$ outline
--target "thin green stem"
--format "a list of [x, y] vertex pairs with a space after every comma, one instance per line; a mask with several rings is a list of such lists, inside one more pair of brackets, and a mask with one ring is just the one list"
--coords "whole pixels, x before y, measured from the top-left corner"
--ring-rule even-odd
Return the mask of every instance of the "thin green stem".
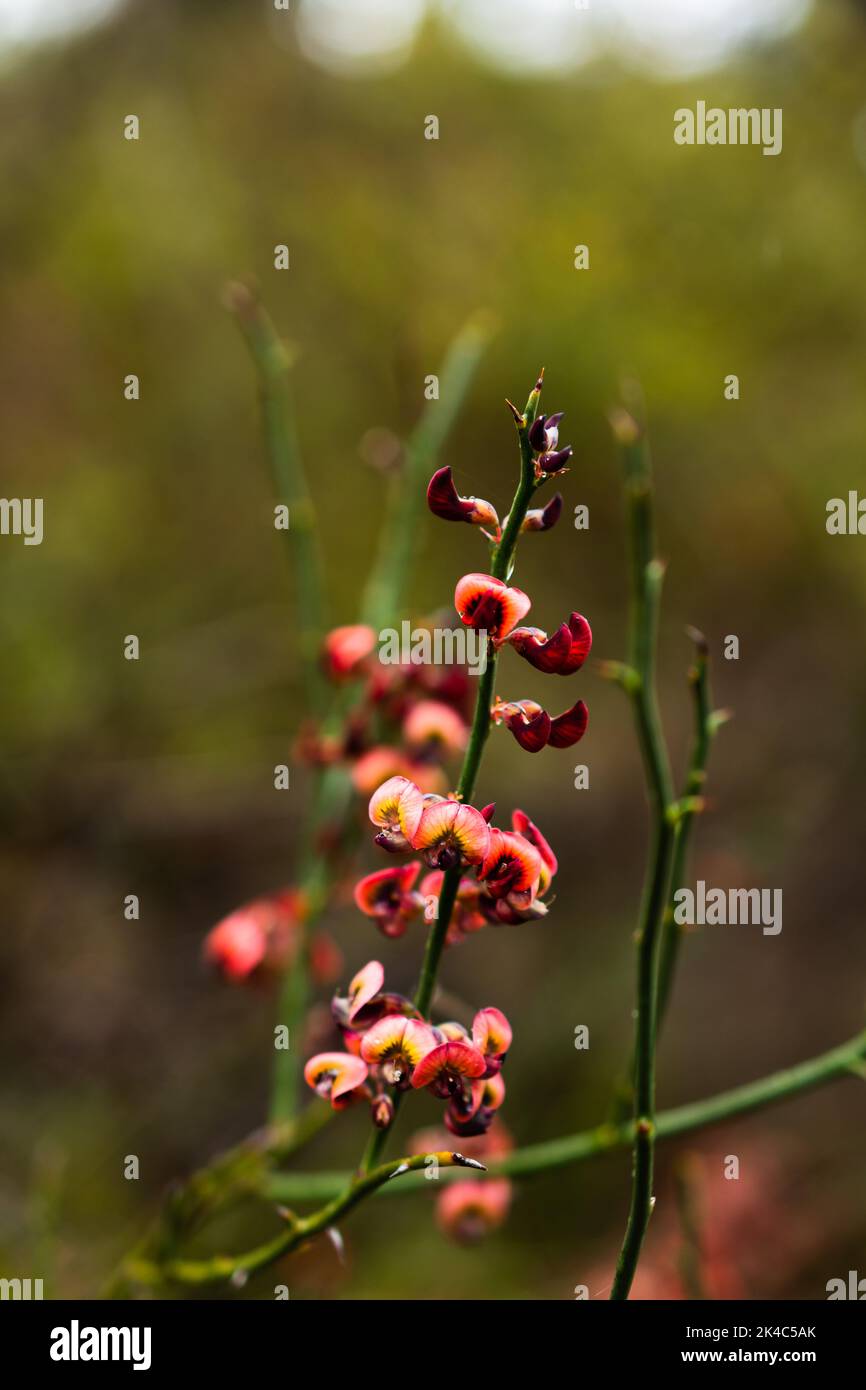
[[433, 1154], [420, 1154], [385, 1163], [365, 1175], [357, 1177], [332, 1201], [308, 1217], [300, 1218], [285, 1212], [286, 1229], [273, 1239], [237, 1256], [215, 1256], [204, 1260], [173, 1259], [160, 1266], [141, 1261], [132, 1265], [129, 1273], [139, 1284], [158, 1283], [164, 1280], [190, 1285], [200, 1285], [228, 1279], [241, 1274], [249, 1275], [269, 1265], [329, 1228], [367, 1197], [392, 1179], [407, 1173], [427, 1169], [433, 1159], [439, 1168], [450, 1167], [483, 1169], [483, 1165], [456, 1152], [442, 1151]]
[[613, 1300], [627, 1299], [651, 1214], [655, 1132], [655, 1034], [657, 953], [662, 918], [667, 898], [675, 834], [673, 785], [656, 692], [654, 670], [659, 608], [664, 568], [655, 555], [650, 458], [645, 433], [632, 422], [624, 441], [625, 482], [631, 554], [630, 675], [627, 687], [631, 696], [651, 807], [650, 844], [639, 926], [636, 937], [637, 967], [634, 1060], [634, 1147], [632, 1193], [627, 1224], [611, 1294]]
[[669, 1002], [680, 948], [684, 933], [675, 916], [675, 895], [685, 884], [693, 823], [700, 808], [700, 798], [705, 784], [707, 763], [712, 739], [726, 715], [712, 711], [706, 638], [694, 628], [688, 631], [696, 646], [695, 659], [689, 673], [689, 684], [692, 696], [694, 720], [694, 731], [689, 763], [681, 795], [682, 812], [677, 823], [669, 895], [663, 919], [659, 958], [656, 1009], [656, 1034], [658, 1038]]
[[[660, 1140], [672, 1139], [738, 1118], [817, 1089], [844, 1077], [861, 1077], [866, 1057], [866, 1031], [841, 1045], [808, 1060], [720, 1094], [662, 1112], [656, 1116], [656, 1137]], [[635, 1140], [635, 1124], [631, 1121], [620, 1124], [603, 1124], [579, 1133], [517, 1149], [503, 1159], [489, 1161], [490, 1176], [507, 1176], [520, 1179], [542, 1176], [607, 1153], [631, 1148]], [[339, 1194], [351, 1180], [346, 1172], [297, 1173], [273, 1175], [266, 1180], [265, 1195], [275, 1201], [325, 1201]], [[409, 1178], [399, 1191], [410, 1192], [425, 1184]]]

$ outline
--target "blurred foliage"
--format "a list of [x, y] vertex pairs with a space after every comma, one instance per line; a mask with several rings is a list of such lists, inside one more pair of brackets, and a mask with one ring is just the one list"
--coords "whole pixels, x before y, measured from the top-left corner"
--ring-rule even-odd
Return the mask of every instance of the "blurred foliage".
[[[351, 621], [380, 523], [385, 480], [361, 460], [360, 441], [371, 426], [409, 433], [447, 341], [472, 309], [490, 310], [500, 326], [447, 456], [460, 489], [508, 505], [517, 462], [505, 395], [520, 399], [544, 363], [547, 408], [567, 410], [563, 439], [576, 447], [561, 526], [522, 545], [517, 581], [533, 595], [533, 621], [549, 629], [576, 607], [592, 619], [596, 656], [622, 656], [626, 591], [619, 478], [605, 418], [624, 372], [644, 383], [656, 465], [661, 547], [670, 564], [661, 637], [662, 696], [680, 770], [688, 734], [686, 621], [709, 634], [717, 702], [736, 708], [710, 759], [711, 809], [698, 826], [696, 874], [715, 884], [782, 886], [787, 910], [780, 938], [743, 928], [706, 930], [688, 944], [662, 1053], [660, 1101], [686, 1100], [801, 1058], [852, 1033], [863, 1010], [862, 838], [864, 541], [826, 536], [825, 502], [864, 482], [866, 301], [862, 256], [866, 178], [866, 25], [857, 7], [830, 2], [794, 37], [688, 83], [658, 83], [607, 63], [563, 77], [525, 78], [487, 68], [431, 23], [406, 65], [384, 77], [343, 79], [314, 68], [276, 36], [265, 6], [140, 0], [106, 27], [7, 67], [0, 99], [3, 494], [45, 497], [45, 544], [0, 540], [2, 685], [3, 1049], [0, 1244], [4, 1273], [46, 1275], [51, 1294], [92, 1295], [114, 1256], [137, 1235], [161, 1186], [261, 1122], [271, 1050], [272, 998], [222, 989], [198, 963], [203, 931], [238, 902], [288, 881], [306, 798], [299, 779], [289, 807], [272, 789], [272, 764], [287, 757], [300, 709], [291, 584], [271, 518], [251, 371], [219, 293], [226, 279], [248, 271], [297, 353], [301, 437], [322, 518], [334, 621]], [[624, 698], [586, 671], [577, 679], [593, 718], [579, 757], [591, 767], [591, 792], [575, 793], [569, 754], [525, 756], [503, 732], [492, 740], [479, 795], [536, 816], [561, 854], [557, 905], [546, 925], [483, 933], [445, 959], [445, 984], [471, 1005], [500, 1004], [516, 1024], [506, 1119], [521, 1143], [596, 1121], [630, 1045], [631, 949], [645, 831], [639, 766]], [[371, 1205], [352, 1219], [348, 1272], [324, 1244], [287, 1270], [292, 1296], [563, 1297], [610, 1253], [625, 1216], [627, 1157], [527, 1185], [494, 1245], [468, 1254], [445, 1246], [422, 1199]], [[865, 1236], [861, 1094], [845, 1086], [712, 1135], [703, 1143], [718, 1160], [760, 1132], [800, 1176], [796, 1210], [827, 1233], [809, 1271], [768, 1258], [751, 1291], [819, 1297]], [[720, 106], [782, 106], [785, 150], [679, 148], [672, 141], [673, 110], [702, 98]], [[470, 529], [430, 523], [413, 571], [413, 612], [441, 605], [486, 552]], [[333, 921], [351, 967], [380, 954], [396, 987], [412, 984], [421, 947], [418, 933], [386, 946], [345, 909]], [[360, 1146], [360, 1116], [347, 1116], [302, 1161], [351, 1165]], [[502, 696], [538, 694], [533, 672], [513, 658], [502, 662]], [[674, 1205], [670, 1152], [660, 1156], [660, 1202]], [[141, 894], [141, 922], [123, 921], [122, 898]], [[124, 634], [140, 635], [141, 662], [122, 660]], [[123, 1181], [124, 1154], [140, 1155], [141, 1182]], [[722, 661], [722, 638], [740, 635], [740, 662]], [[126, 373], [140, 374], [141, 401], [123, 400]], [[590, 245], [590, 271], [573, 270], [574, 244]], [[590, 1053], [572, 1049], [576, 1024], [590, 1025]], [[575, 532], [568, 513], [588, 504], [591, 529]], [[274, 245], [290, 246], [291, 271], [273, 270]], [[127, 113], [140, 115], [141, 140], [121, 138]], [[742, 399], [723, 399], [723, 378], [738, 373]], [[440, 117], [439, 142], [422, 138], [428, 112]], [[224, 1233], [228, 1248], [251, 1235], [246, 1223]], [[247, 1292], [270, 1297], [268, 1275]]]

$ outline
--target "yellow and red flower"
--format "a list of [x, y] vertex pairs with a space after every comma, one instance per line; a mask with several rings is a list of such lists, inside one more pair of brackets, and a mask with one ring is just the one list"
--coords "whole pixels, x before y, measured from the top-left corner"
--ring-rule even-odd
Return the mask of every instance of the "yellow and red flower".
[[486, 574], [470, 573], [459, 580], [455, 592], [455, 606], [464, 624], [475, 629], [485, 631], [495, 645], [501, 644], [529, 610], [532, 602], [523, 591], [507, 586], [503, 581]]
[[477, 1012], [473, 1020], [472, 1031], [472, 1039], [474, 1044], [486, 1059], [487, 1066], [486, 1075], [492, 1077], [499, 1073], [512, 1043], [513, 1033], [506, 1016], [496, 1007], [485, 1007]]
[[540, 853], [530, 841], [518, 833], [492, 828], [488, 850], [479, 872], [479, 878], [483, 881], [486, 894], [495, 899], [505, 899], [516, 908], [526, 907], [536, 895], [539, 885], [543, 866]]
[[326, 1052], [312, 1057], [305, 1066], [304, 1075], [307, 1084], [322, 1097], [329, 1100], [334, 1109], [343, 1109], [361, 1094], [368, 1075], [368, 1067], [362, 1059], [349, 1053], [337, 1052]]
[[416, 1068], [412, 1077], [412, 1086], [416, 1089], [427, 1087], [439, 1098], [450, 1099], [464, 1090], [467, 1082], [483, 1076], [486, 1070], [486, 1060], [478, 1048], [468, 1041], [456, 1040], [442, 1043], [428, 1051]]
[[385, 972], [381, 962], [373, 960], [367, 963], [353, 978], [350, 982], [347, 999], [347, 1020], [351, 1023], [360, 1012], [380, 991], [384, 981]]
[[465, 498], [459, 495], [453, 482], [451, 467], [445, 466], [435, 472], [428, 485], [427, 500], [431, 512], [442, 519], [462, 522], [491, 528], [497, 539], [499, 534], [499, 521], [495, 508], [488, 502], [483, 499], [472, 497]]
[[373, 919], [381, 932], [387, 937], [397, 938], [405, 933], [411, 921], [425, 909], [425, 898], [419, 891], [412, 891], [422, 864], [417, 860], [406, 864], [387, 868], [367, 875], [358, 882], [354, 890], [354, 900], [360, 911]]
[[366, 1032], [361, 1044], [361, 1058], [371, 1066], [379, 1066], [388, 1084], [404, 1088], [414, 1081], [414, 1074], [425, 1057], [436, 1048], [436, 1037], [431, 1027], [422, 1021], [396, 1014], [383, 1017]]
[[393, 776], [382, 784], [372, 795], [369, 805], [369, 817], [373, 824], [380, 828], [375, 840], [381, 847], [394, 852], [404, 849], [412, 844], [424, 811], [424, 796], [416, 784], [405, 776]]
[[542, 865], [539, 893], [545, 893], [558, 869], [558, 862], [554, 851], [541, 831], [522, 810], [516, 808], [512, 814], [512, 829], [529, 841], [538, 851], [541, 857]]
[[490, 829], [482, 814], [473, 807], [455, 800], [428, 798], [411, 840], [412, 847], [421, 853], [429, 866], [445, 870], [463, 864], [480, 864], [489, 850]]

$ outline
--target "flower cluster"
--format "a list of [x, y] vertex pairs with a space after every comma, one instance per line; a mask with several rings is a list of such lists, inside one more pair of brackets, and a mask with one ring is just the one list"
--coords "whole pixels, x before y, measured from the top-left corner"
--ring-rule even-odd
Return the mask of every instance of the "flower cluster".
[[[436, 918], [445, 870], [461, 868], [470, 871], [461, 877], [446, 938], [450, 944], [490, 923], [499, 925], [529, 921], [547, 915], [545, 898], [558, 867], [555, 853], [538, 827], [519, 808], [513, 812], [511, 830], [502, 830], [491, 823], [496, 808], [491, 805], [479, 810], [456, 799], [425, 793], [408, 778], [394, 777], [385, 782], [372, 796], [368, 815], [377, 828], [376, 843], [391, 853], [412, 849], [422, 858], [371, 873], [360, 880], [355, 889], [355, 904], [388, 937], [402, 936], [415, 917]], [[424, 864], [430, 871], [418, 882]]]
[[342, 1109], [359, 1100], [370, 1104], [372, 1122], [379, 1128], [389, 1128], [395, 1110], [389, 1090], [425, 1089], [447, 1103], [443, 1122], [453, 1135], [469, 1137], [486, 1133], [506, 1095], [501, 1070], [513, 1038], [509, 1022], [497, 1008], [479, 1009], [470, 1030], [454, 1020], [435, 1025], [424, 1019], [409, 999], [384, 989], [384, 969], [379, 961], [371, 961], [352, 979], [346, 996], [336, 995], [332, 1002], [332, 1014], [346, 1050], [319, 1053], [308, 1061], [304, 1073], [307, 1083], [336, 1109]]
[[[591, 649], [592, 637], [589, 622], [576, 611], [550, 635], [538, 628], [517, 625], [530, 609], [531, 601], [525, 593], [490, 575], [470, 573], [458, 582], [455, 593], [455, 606], [464, 623], [474, 628], [484, 630], [495, 648], [508, 644], [535, 668], [548, 674], [571, 675], [580, 669]], [[536, 701], [527, 699], [505, 702], [497, 699], [490, 713], [495, 723], [504, 723], [526, 751], [535, 752], [546, 746], [565, 749], [583, 738], [588, 723], [588, 709], [581, 699], [560, 715], [552, 716]]]
[[[579, 670], [590, 652], [592, 640], [591, 628], [585, 617], [574, 611], [551, 634], [532, 626], [518, 626], [532, 605], [529, 596], [493, 574], [472, 572], [461, 577], [455, 589], [455, 607], [464, 624], [485, 634], [495, 651], [506, 643], [535, 668], [547, 674], [570, 676]], [[505, 725], [525, 751], [538, 752], [544, 747], [567, 748], [580, 741], [588, 725], [588, 710], [581, 699], [561, 714], [552, 715], [536, 700], [497, 701], [490, 712], [495, 723]], [[449, 467], [442, 467], [432, 476], [426, 497], [431, 511], [442, 519], [475, 524], [498, 547], [509, 519], [501, 527], [495, 507], [485, 499], [459, 496]], [[513, 413], [530, 451], [535, 487], [564, 472], [573, 452], [571, 446], [559, 447], [559, 427], [563, 414], [537, 415], [530, 423], [512, 406]], [[520, 526], [521, 531], [548, 530], [555, 524], [562, 512], [562, 496], [557, 492], [543, 508], [528, 508]], [[540, 377], [534, 392], [536, 402], [543, 382]]]
[[[361, 689], [340, 731], [332, 735], [309, 725], [303, 732], [295, 749], [300, 759], [319, 767], [339, 762], [348, 765], [356, 790], [366, 798], [385, 778], [399, 773], [411, 777], [426, 790], [441, 790], [446, 783], [442, 763], [463, 752], [468, 736], [468, 705], [472, 685], [465, 667], [406, 662], [387, 665], [377, 658], [377, 634], [371, 626], [359, 624], [334, 628], [323, 643], [322, 664], [327, 677], [335, 684], [359, 682]], [[437, 624], [419, 624], [413, 632], [422, 636]]]

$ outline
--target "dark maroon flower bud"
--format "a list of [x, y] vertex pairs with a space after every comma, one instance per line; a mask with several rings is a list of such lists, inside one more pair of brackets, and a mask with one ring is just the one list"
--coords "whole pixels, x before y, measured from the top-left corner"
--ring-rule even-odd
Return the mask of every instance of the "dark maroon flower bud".
[[542, 453], [536, 460], [536, 467], [542, 474], [549, 475], [561, 471], [566, 465], [573, 454], [572, 446], [566, 446], [562, 449], [554, 452]]
[[559, 519], [562, 511], [563, 503], [562, 493], [556, 493], [543, 508], [531, 509], [527, 512], [521, 527], [521, 531], [544, 531], [552, 528]]
[[385, 1130], [391, 1126], [394, 1116], [394, 1106], [390, 1096], [382, 1092], [373, 1099], [371, 1107], [371, 1117], [375, 1126], [380, 1129]]

